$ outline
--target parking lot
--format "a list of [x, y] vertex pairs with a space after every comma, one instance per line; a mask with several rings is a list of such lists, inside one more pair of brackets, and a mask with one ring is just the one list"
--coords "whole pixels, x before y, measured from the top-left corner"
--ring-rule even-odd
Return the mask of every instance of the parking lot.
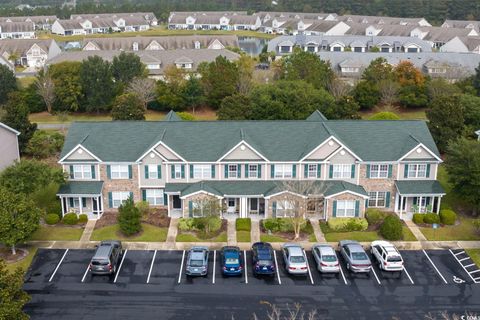
[[226, 277], [222, 275], [219, 251], [213, 250], [209, 253], [209, 271], [206, 277], [189, 277], [185, 276], [186, 251], [168, 251], [124, 250], [116, 276], [92, 276], [89, 270], [89, 263], [94, 251], [93, 249], [71, 250], [56, 250], [40, 249], [32, 262], [31, 268], [27, 276], [26, 283], [81, 283], [86, 285], [93, 283], [164, 285], [186, 286], [191, 285], [213, 285], [218, 286], [227, 285], [252, 286], [265, 285], [288, 286], [393, 286], [426, 285], [451, 285], [474, 284], [480, 283], [480, 272], [478, 268], [469, 258], [463, 250], [439, 250], [401, 251], [404, 261], [405, 270], [401, 273], [393, 273], [381, 271], [375, 262], [370, 274], [356, 274], [348, 272], [345, 268], [345, 263], [340, 256], [341, 273], [336, 275], [318, 273], [312, 253], [308, 250], [306, 254], [309, 268], [307, 276], [292, 276], [286, 272], [281, 251], [275, 251], [276, 273], [274, 277], [269, 276], [255, 277], [252, 272], [250, 251], [242, 251], [242, 263], [245, 269], [241, 277]]

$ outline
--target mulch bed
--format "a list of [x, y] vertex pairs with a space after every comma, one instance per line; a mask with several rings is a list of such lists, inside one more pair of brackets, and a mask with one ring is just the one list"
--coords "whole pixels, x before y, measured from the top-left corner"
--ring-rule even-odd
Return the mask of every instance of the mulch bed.
[[[150, 224], [154, 226], [161, 227], [169, 227], [170, 223], [170, 217], [167, 216], [167, 210], [163, 209], [151, 209], [151, 213], [141, 219], [142, 222]], [[101, 218], [97, 220], [95, 225], [95, 229], [99, 229], [108, 226], [114, 225], [118, 223], [118, 212], [112, 211], [104, 212]]]
[[12, 255], [11, 249], [9, 248], [0, 248], [0, 259], [4, 260], [8, 263], [14, 263], [19, 261], [25, 258], [28, 254], [28, 250], [24, 249], [17, 248], [16, 251], [16, 255]]
[[227, 231], [228, 227], [228, 222], [226, 219], [222, 219], [222, 223], [220, 228], [215, 232], [211, 233], [209, 238], [204, 238], [199, 235], [201, 233], [197, 231], [180, 231], [179, 229], [178, 233], [187, 234], [191, 234], [195, 236], [200, 239], [207, 241], [211, 239], [215, 238], [221, 234], [222, 233]]
[[[271, 232], [271, 235], [281, 237], [287, 240], [291, 240], [293, 241], [295, 237], [295, 233], [293, 231], [287, 232], [282, 232], [278, 231], [280, 232]], [[310, 234], [305, 232], [300, 231], [300, 237], [296, 240], [294, 241], [308, 241], [309, 239]], [[263, 220], [261, 221], [260, 222], [260, 229], [261, 233], [268, 234], [270, 234], [268, 230], [264, 228], [263, 224]]]

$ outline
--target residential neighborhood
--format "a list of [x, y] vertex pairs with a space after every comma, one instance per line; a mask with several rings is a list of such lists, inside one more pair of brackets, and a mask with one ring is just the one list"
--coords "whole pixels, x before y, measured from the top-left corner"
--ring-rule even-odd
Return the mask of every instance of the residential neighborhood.
[[183, 3], [106, 1], [21, 4], [8, 1], [0, 7], [0, 273], [1, 319], [158, 319], [475, 319], [480, 316], [480, 188], [480, 13], [467, 2], [460, 7], [451, 0], [426, 0], [400, 12], [396, 4], [380, 0], [309, 3], [300, 0], [294, 4], [281, 2], [221, 3], [216, 0]]

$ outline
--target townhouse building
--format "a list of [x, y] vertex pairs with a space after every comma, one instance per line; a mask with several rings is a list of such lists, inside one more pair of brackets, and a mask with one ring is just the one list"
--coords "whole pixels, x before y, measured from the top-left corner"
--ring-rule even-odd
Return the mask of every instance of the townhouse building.
[[245, 12], [175, 12], [170, 14], [168, 21], [168, 29], [207, 30], [258, 30], [261, 25], [260, 17], [246, 14]]
[[[398, 213], [403, 219], [410, 219], [413, 212], [438, 211], [445, 193], [436, 179], [439, 165], [442, 161], [425, 121], [392, 121], [328, 120], [317, 110], [307, 120], [293, 121], [203, 121], [193, 122], [181, 121], [174, 113], [170, 113], [165, 121], [155, 122], [138, 121], [78, 122], [71, 124], [59, 162], [68, 177], [68, 182], [58, 191], [63, 213], [72, 212], [88, 214], [90, 219], [97, 219], [106, 211], [115, 210], [130, 196], [136, 201], [148, 201], [151, 206], [167, 208], [169, 216], [189, 217], [202, 216], [201, 201], [208, 198], [221, 204], [223, 213], [243, 217], [283, 217], [292, 214], [291, 202], [286, 200], [287, 195], [306, 201], [308, 213], [326, 220], [332, 217], [363, 217], [367, 207], [373, 207]], [[295, 190], [289, 187], [290, 183], [311, 185], [314, 189]]]
[[29, 22], [33, 23], [36, 30], [50, 30], [51, 26], [56, 19], [57, 21], [57, 17], [52, 15], [53, 16], [22, 16], [4, 17], [0, 17], [0, 22]]
[[0, 141], [3, 143], [0, 143], [0, 172], [7, 167], [14, 164], [15, 162], [20, 160], [20, 154], [19, 150], [18, 137], [20, 134], [20, 132], [0, 122]]
[[20, 22], [10, 21], [0, 21], [0, 39], [33, 39], [36, 37], [35, 32], [35, 26], [33, 22], [28, 22], [24, 21]]
[[25, 39], [19, 39], [15, 40], [2, 40], [0, 43], [0, 55], [9, 60], [12, 54], [18, 56], [14, 64], [26, 67], [38, 68], [37, 69], [44, 67], [46, 61], [60, 54], [61, 50], [57, 43], [53, 40]]

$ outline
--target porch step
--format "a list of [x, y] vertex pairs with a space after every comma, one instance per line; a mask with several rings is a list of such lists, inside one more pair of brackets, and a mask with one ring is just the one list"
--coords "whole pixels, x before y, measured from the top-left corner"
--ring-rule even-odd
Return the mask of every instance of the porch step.
[[97, 220], [88, 220], [86, 225], [85, 226], [84, 230], [80, 239], [81, 244], [82, 243], [90, 241], [90, 238], [92, 234]]
[[227, 244], [230, 245], [234, 246], [237, 244], [236, 233], [236, 221], [231, 219], [228, 220], [227, 229]]

